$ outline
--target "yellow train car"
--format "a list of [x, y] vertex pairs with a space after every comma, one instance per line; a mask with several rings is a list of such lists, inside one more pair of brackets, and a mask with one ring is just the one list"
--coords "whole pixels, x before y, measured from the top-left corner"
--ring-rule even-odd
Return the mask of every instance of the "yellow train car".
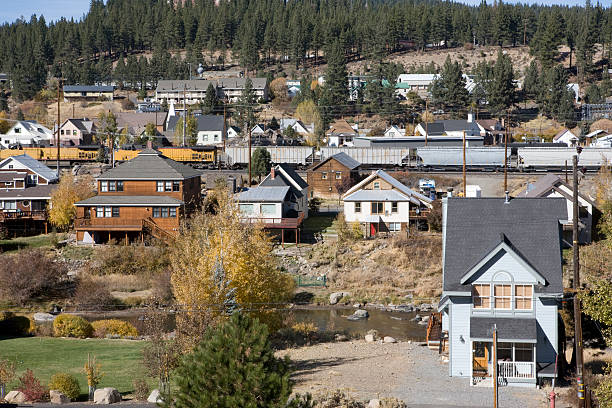
[[158, 150], [165, 156], [173, 160], [185, 163], [191, 162], [192, 163], [214, 163], [216, 159], [216, 148], [182, 147], [163, 147]]
[[[8, 149], [0, 151], [0, 159], [5, 159], [9, 157], [26, 154], [37, 160], [44, 161], [53, 161], [57, 160], [57, 148], [53, 147], [26, 147], [19, 149]], [[98, 154], [97, 150], [91, 149], [84, 149], [76, 147], [60, 147], [60, 161], [81, 162], [96, 161]]]
[[140, 150], [134, 150], [120, 149], [115, 151], [114, 158], [115, 156], [115, 161], [127, 161], [132, 159], [136, 157]]

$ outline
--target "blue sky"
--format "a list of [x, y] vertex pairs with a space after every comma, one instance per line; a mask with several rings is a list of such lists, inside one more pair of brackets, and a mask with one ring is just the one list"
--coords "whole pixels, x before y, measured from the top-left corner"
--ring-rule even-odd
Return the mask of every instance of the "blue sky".
[[[28, 21], [32, 14], [43, 15], [47, 21], [56, 20], [63, 16], [69, 18], [73, 17], [77, 19], [81, 18], [87, 11], [91, 0], [27, 0], [23, 1], [7, 0], [2, 0], [0, 23], [11, 22], [22, 16]], [[585, 0], [522, 0], [521, 2], [528, 3], [583, 5]], [[461, 2], [469, 4], [479, 4], [481, 0], [460, 0]], [[608, 0], [600, 0], [600, 3], [605, 5]], [[519, 2], [515, 0], [505, 0], [509, 2]], [[488, 3], [493, 3], [493, 0], [488, 0]], [[596, 0], [591, 2], [595, 4]]]

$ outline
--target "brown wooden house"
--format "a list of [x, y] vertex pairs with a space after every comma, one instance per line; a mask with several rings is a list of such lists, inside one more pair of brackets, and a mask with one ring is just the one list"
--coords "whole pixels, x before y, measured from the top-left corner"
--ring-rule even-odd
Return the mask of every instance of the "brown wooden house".
[[56, 187], [57, 176], [55, 171], [31, 157], [24, 154], [10, 157], [0, 162], [0, 223], [6, 232], [13, 236], [31, 233], [47, 232], [47, 208], [52, 192]]
[[358, 168], [361, 164], [345, 153], [340, 152], [314, 165], [307, 170], [307, 183], [310, 187], [310, 197], [315, 197], [336, 199], [341, 195], [338, 191], [338, 185], [342, 184], [343, 180], [350, 179], [355, 183], [359, 180], [359, 175]]
[[164, 156], [158, 150], [144, 149], [135, 158], [102, 174], [97, 180], [98, 195], [76, 203], [77, 217], [75, 224], [78, 242], [89, 243], [102, 243], [114, 239], [118, 241], [143, 240], [146, 234], [164, 240], [177, 234], [181, 219], [199, 207], [201, 200], [200, 173], [191, 167], [174, 161]]

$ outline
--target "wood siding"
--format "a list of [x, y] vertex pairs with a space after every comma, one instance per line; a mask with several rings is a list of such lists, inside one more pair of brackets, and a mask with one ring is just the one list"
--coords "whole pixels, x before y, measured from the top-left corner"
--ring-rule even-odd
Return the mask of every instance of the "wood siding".
[[[75, 226], [79, 230], [111, 230], [115, 231], [132, 230], [140, 230], [142, 226], [142, 220], [153, 216], [152, 207], [119, 207], [119, 217], [96, 217], [96, 206], [91, 207], [77, 207], [77, 221]], [[177, 230], [179, 225], [181, 213], [180, 208], [177, 208], [177, 216], [170, 218], [152, 218], [155, 223], [160, 227], [166, 230]]]
[[[352, 175], [354, 179], [357, 179], [358, 173], [357, 171], [352, 171], [333, 158], [332, 158], [315, 169], [307, 171], [307, 183], [311, 191], [311, 197], [334, 198], [338, 198], [338, 192], [335, 184], [342, 182], [342, 180]], [[336, 179], [336, 173], [340, 172], [340, 179]], [[323, 173], [326, 173], [327, 178], [323, 180]]]
[[[198, 206], [201, 202], [200, 181], [199, 176], [184, 180], [180, 180], [180, 186], [179, 191], [161, 192], [157, 192], [157, 181], [143, 180], [124, 180], [123, 183], [124, 184], [123, 191], [112, 191], [102, 192], [100, 186], [102, 181], [98, 181], [98, 195], [107, 196], [124, 196], [139, 195], [166, 196], [175, 198], [184, 202], [187, 208], [192, 209]], [[118, 179], [109, 181], [109, 182], [122, 181]]]

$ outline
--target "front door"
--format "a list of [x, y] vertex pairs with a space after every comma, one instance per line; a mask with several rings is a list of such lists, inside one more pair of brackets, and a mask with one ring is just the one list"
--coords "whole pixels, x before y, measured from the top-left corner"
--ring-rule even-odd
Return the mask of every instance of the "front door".
[[376, 236], [377, 232], [377, 230], [378, 224], [374, 223], [370, 223], [370, 236]]
[[488, 343], [482, 342], [473, 342], [473, 371], [474, 375], [481, 375], [486, 376], [488, 373], [488, 362], [489, 358]]

